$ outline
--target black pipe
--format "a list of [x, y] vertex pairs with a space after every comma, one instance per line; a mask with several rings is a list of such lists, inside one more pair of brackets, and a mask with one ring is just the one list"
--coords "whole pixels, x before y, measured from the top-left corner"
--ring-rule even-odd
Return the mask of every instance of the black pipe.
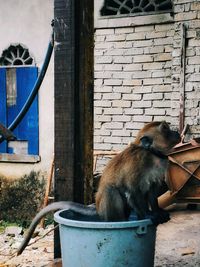
[[[47, 51], [43, 65], [38, 77], [30, 94], [27, 100], [21, 110], [17, 116], [8, 128], [11, 131], [13, 131], [18, 125], [22, 120], [26, 114], [34, 100], [38, 92], [42, 82], [44, 78], [49, 64], [53, 49], [54, 43], [54, 35], [52, 32], [52, 37], [50, 42], [49, 43]], [[4, 141], [5, 140], [2, 135], [0, 138], [0, 143]]]

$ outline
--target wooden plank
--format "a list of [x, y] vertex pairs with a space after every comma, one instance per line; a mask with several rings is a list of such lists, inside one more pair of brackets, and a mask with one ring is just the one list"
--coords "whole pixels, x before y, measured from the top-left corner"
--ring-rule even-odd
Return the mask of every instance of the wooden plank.
[[[75, 49], [74, 42], [75, 44], [74, 35], [74, 3], [70, 0], [55, 0], [54, 14], [55, 44], [54, 48], [55, 64], [55, 142], [55, 178], [54, 189], [55, 201], [66, 200], [74, 200], [74, 149], [75, 145], [74, 134], [74, 116], [75, 112], [74, 102], [75, 80], [74, 78], [75, 74], [75, 55], [74, 53]], [[61, 256], [59, 232], [57, 228], [54, 233], [54, 258], [58, 258]]]
[[[55, 117], [55, 201], [68, 200], [87, 203], [91, 200], [92, 190], [92, 171], [93, 153], [92, 154], [93, 143], [93, 64], [93, 0], [73, 1], [75, 0], [55, 0], [55, 11], [54, 15], [55, 27]], [[54, 258], [60, 257], [59, 237], [58, 232], [55, 232], [54, 243]]]
[[104, 150], [94, 150], [94, 153], [92, 153], [96, 156], [100, 156], [100, 155], [104, 156], [111, 155], [113, 156], [118, 154], [122, 151], [114, 150], [110, 151]]
[[93, 159], [94, 163], [93, 161], [93, 174], [96, 170], [96, 168], [97, 160], [99, 156], [106, 157], [113, 157], [121, 152], [119, 151], [115, 151], [99, 150], [94, 150], [93, 153], [93, 157], [94, 155]]
[[74, 183], [73, 179], [74, 175], [74, 148], [75, 144], [74, 135], [74, 121], [75, 107], [74, 102], [75, 80], [75, 57], [74, 50], [75, 52], [74, 39], [74, 5], [73, 1], [67, 0], [55, 0], [55, 45], [54, 49], [55, 55], [55, 198], [57, 201], [62, 200], [74, 200]]
[[[76, 81], [77, 85], [76, 90], [76, 119], [75, 123], [76, 129], [76, 138], [77, 138], [75, 146], [75, 160], [77, 168], [75, 170], [75, 201], [82, 202], [89, 205], [92, 201], [93, 185], [93, 86], [93, 70], [94, 66], [93, 57], [93, 49], [94, 43], [93, 34], [94, 30], [93, 25], [93, 0], [82, 0], [80, 1], [75, 1], [75, 9], [76, 27], [75, 31], [76, 41]], [[77, 190], [78, 187], [82, 190]]]
[[185, 77], [186, 59], [186, 27], [184, 23], [182, 23], [181, 28], [181, 65], [180, 82], [180, 103], [179, 120], [179, 131], [182, 132], [184, 128], [185, 116]]
[[[48, 176], [47, 181], [45, 193], [43, 205], [43, 209], [44, 208], [48, 205], [49, 195], [51, 190], [52, 182], [53, 175], [54, 169], [54, 158], [51, 164], [50, 172]], [[43, 217], [40, 222], [40, 225], [43, 229], [44, 227], [44, 221], [45, 221]]]

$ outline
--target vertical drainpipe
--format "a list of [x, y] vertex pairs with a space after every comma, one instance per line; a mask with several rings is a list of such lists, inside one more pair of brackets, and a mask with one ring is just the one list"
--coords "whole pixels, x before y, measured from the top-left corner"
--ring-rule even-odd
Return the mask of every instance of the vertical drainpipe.
[[181, 64], [180, 81], [180, 104], [179, 121], [179, 130], [181, 134], [184, 128], [185, 114], [185, 77], [186, 59], [186, 27], [184, 23], [182, 23], [181, 28]]

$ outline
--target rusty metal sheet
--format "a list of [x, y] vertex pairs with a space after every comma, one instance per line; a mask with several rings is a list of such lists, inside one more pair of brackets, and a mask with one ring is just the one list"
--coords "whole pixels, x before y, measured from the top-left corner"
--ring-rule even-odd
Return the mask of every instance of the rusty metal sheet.
[[[168, 171], [167, 180], [170, 190], [174, 193], [175, 192], [180, 192], [180, 190], [185, 190], [185, 186], [186, 187], [188, 187], [188, 182], [190, 182], [190, 180], [194, 180], [194, 179], [199, 182], [199, 185], [196, 185], [197, 187], [200, 186], [200, 146], [199, 142], [196, 141], [198, 140], [193, 140], [187, 143], [180, 144], [176, 147], [174, 149], [168, 156], [169, 160], [169, 167]], [[199, 190], [197, 194], [200, 199], [200, 197]], [[189, 191], [183, 191], [181, 192], [189, 192]], [[190, 188], [190, 193], [192, 189]]]

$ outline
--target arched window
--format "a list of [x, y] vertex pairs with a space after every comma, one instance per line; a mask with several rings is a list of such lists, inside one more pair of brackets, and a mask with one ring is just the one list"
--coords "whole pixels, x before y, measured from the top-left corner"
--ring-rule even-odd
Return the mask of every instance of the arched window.
[[144, 13], [162, 11], [172, 11], [173, 6], [171, 0], [104, 0], [104, 5], [101, 10], [101, 16], [112, 15], [131, 14]]
[[9, 66], [30, 65], [34, 65], [35, 62], [34, 61], [33, 57], [30, 55], [29, 50], [20, 44], [16, 44], [18, 45], [11, 45], [6, 49], [4, 50], [0, 59], [0, 65]]

